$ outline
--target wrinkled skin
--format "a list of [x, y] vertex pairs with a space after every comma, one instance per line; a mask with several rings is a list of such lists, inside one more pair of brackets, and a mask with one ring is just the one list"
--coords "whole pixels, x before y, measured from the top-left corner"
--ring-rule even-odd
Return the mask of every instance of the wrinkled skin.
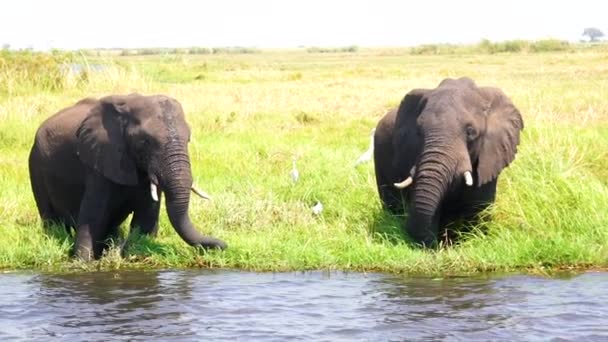
[[[414, 242], [426, 246], [436, 246], [438, 235], [452, 222], [473, 223], [479, 218], [478, 214], [495, 200], [497, 182], [500, 172], [515, 159], [520, 132], [523, 128], [523, 121], [519, 111], [499, 88], [477, 87], [470, 78], [445, 79], [434, 89], [414, 89], [407, 94], [398, 108], [388, 112], [378, 123], [374, 139], [375, 143], [374, 156], [376, 177], [379, 194], [385, 208], [396, 214], [407, 214], [406, 231]], [[412, 176], [412, 183], [404, 189], [398, 189], [393, 185]], [[466, 185], [464, 174], [467, 170], [472, 176], [472, 185]]]
[[[75, 255], [87, 261], [101, 255], [108, 238], [116, 236], [119, 225], [132, 213], [131, 228], [138, 227], [142, 233], [154, 236], [157, 232], [161, 195], [166, 194], [166, 206], [170, 222], [184, 241], [193, 246], [224, 249], [226, 245], [223, 241], [200, 234], [189, 220], [188, 211], [192, 178], [188, 150], [190, 132], [181, 105], [174, 99], [162, 95], [152, 96], [132, 94], [125, 96], [110, 96], [99, 99], [88, 98], [60, 111], [43, 122], [37, 131], [29, 159], [30, 180], [39, 213], [45, 225], [54, 221], [76, 229]], [[151, 184], [157, 185], [156, 195], [159, 201], [155, 201], [152, 196]]]

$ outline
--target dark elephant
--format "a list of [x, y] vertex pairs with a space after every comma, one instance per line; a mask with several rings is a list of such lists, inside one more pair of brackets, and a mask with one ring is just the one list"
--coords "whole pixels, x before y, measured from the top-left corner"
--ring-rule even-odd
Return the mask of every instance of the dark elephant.
[[514, 160], [523, 123], [520, 113], [510, 100], [500, 89], [488, 87], [478, 87], [470, 78], [444, 79], [435, 89], [416, 89], [409, 92], [404, 98], [398, 108], [387, 113], [379, 122], [376, 129], [374, 155], [376, 179], [380, 197], [385, 207], [395, 214], [408, 213], [406, 231], [414, 242], [427, 246], [435, 246], [439, 232], [443, 232], [447, 225], [454, 222], [472, 223], [478, 218], [478, 214], [495, 200], [497, 181], [500, 172]]
[[171, 224], [184, 241], [193, 246], [224, 249], [227, 245], [219, 239], [201, 235], [191, 223], [188, 212], [192, 179], [188, 147], [190, 130], [179, 102], [167, 96], [143, 96], [138, 93], [124, 96], [109, 96], [99, 99], [88, 98], [60, 111], [43, 122], [37, 131], [29, 159], [30, 181], [39, 213], [44, 223], [57, 222], [76, 229], [75, 255], [86, 260], [101, 255], [108, 237], [116, 236], [119, 225], [132, 213], [131, 228], [138, 227], [143, 234], [157, 235], [161, 193], [166, 193], [166, 207]]

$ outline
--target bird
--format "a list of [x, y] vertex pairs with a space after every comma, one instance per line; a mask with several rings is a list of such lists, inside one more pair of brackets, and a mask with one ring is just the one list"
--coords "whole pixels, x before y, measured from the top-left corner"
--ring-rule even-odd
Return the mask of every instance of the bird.
[[361, 164], [365, 163], [371, 160], [374, 150], [374, 140], [375, 128], [373, 128], [370, 133], [370, 143], [367, 151], [364, 152], [355, 162], [354, 166], [356, 167]]
[[299, 178], [299, 172], [296, 167], [296, 157], [293, 157], [292, 162], [292, 170], [290, 171], [290, 175], [293, 182], [294, 183], [298, 182]]
[[318, 215], [322, 212], [323, 208], [323, 206], [321, 202], [319, 201], [317, 201], [315, 205], [312, 207], [312, 211], [314, 215]]

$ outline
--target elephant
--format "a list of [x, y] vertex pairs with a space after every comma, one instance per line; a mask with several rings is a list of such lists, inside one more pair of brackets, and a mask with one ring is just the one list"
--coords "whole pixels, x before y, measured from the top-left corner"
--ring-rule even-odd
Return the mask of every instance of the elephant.
[[158, 230], [158, 222], [162, 193], [166, 195], [165, 203], [169, 220], [180, 237], [190, 245], [210, 249], [226, 249], [225, 241], [198, 233], [189, 217], [188, 210], [193, 182], [188, 147], [191, 132], [180, 103], [173, 98], [163, 95], [143, 95], [134, 93], [126, 95], [110, 95], [99, 99], [85, 98], [47, 118], [36, 131], [34, 142], [29, 155], [29, 169], [31, 186], [40, 217], [47, 228], [52, 223], [64, 224], [68, 230], [76, 229], [74, 252], [75, 256], [86, 261], [100, 257], [107, 244], [107, 239], [117, 235], [119, 226], [132, 213], [131, 230], [136, 227], [144, 234], [155, 236]]
[[378, 122], [374, 137], [374, 159], [377, 188], [383, 207], [393, 214], [407, 216], [402, 227], [414, 243], [426, 247], [437, 246], [438, 236], [454, 226], [462, 227], [479, 222], [481, 212], [495, 201], [498, 175], [514, 160], [524, 124], [520, 112], [501, 89], [493, 87], [478, 87], [472, 79], [465, 77], [457, 79], [444, 79], [435, 89], [414, 89], [408, 92], [397, 108], [390, 110]]

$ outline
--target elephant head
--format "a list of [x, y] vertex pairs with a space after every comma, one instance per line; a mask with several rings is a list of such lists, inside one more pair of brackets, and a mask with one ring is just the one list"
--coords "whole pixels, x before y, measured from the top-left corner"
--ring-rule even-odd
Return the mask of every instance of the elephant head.
[[116, 184], [127, 186], [146, 186], [150, 188], [150, 196], [157, 202], [161, 192], [165, 193], [167, 213], [171, 223], [182, 239], [191, 245], [209, 248], [225, 248], [224, 241], [201, 235], [194, 227], [188, 215], [189, 199], [193, 183], [188, 148], [191, 133], [180, 104], [174, 99], [163, 95], [145, 96], [136, 93], [124, 96], [108, 96], [100, 99], [97, 105], [93, 107], [78, 129], [77, 134], [77, 154], [82, 162]]
[[477, 87], [471, 79], [461, 78], [456, 80], [448, 79], [443, 81], [434, 89], [416, 89], [406, 95], [396, 114], [392, 144], [394, 149], [392, 167], [397, 178], [394, 186], [401, 190], [408, 187], [407, 192], [409, 205], [407, 231], [413, 239], [426, 244], [434, 244], [434, 220], [443, 200], [457, 192], [472, 191], [496, 180], [501, 171], [513, 161], [516, 153], [520, 132], [523, 128], [523, 121], [519, 111], [499, 88]]

